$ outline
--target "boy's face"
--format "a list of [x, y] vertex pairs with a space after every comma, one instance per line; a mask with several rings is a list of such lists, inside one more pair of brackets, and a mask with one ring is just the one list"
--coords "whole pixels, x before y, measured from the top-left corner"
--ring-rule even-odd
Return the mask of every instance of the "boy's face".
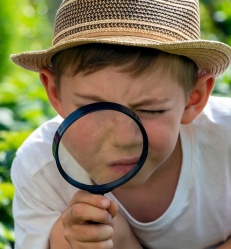
[[[163, 165], [167, 166], [170, 157], [177, 149], [176, 145], [179, 138], [179, 131], [182, 118], [186, 105], [186, 98], [184, 89], [176, 80], [172, 78], [170, 72], [162, 70], [161, 66], [152, 71], [147, 72], [135, 78], [128, 75], [127, 73], [121, 72], [116, 67], [109, 67], [103, 70], [87, 75], [83, 75], [79, 74], [73, 77], [61, 76], [60, 98], [62, 107], [62, 116], [66, 116], [78, 108], [91, 103], [105, 101], [118, 103], [132, 109], [139, 117], [147, 133], [149, 141], [149, 152], [145, 163], [140, 172], [128, 183], [124, 186], [131, 186], [144, 183], [155, 171], [158, 168]], [[84, 146], [88, 147], [92, 145], [85, 135], [80, 143], [84, 151]], [[110, 173], [105, 171], [105, 175]]]

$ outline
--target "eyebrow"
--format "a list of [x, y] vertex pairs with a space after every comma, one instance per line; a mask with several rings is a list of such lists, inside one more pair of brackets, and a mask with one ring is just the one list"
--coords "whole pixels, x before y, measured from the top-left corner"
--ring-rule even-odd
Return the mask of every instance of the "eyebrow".
[[[150, 99], [146, 99], [136, 102], [137, 103], [133, 103], [129, 106], [135, 107], [142, 106], [154, 105], [158, 105], [166, 103], [170, 101], [170, 99], [166, 98], [161, 99], [155, 98], [148, 98]], [[96, 96], [92, 94], [74, 93], [74, 95], [83, 99], [90, 100], [94, 102], [107, 102], [106, 100], [98, 96]]]
[[150, 99], [145, 99], [133, 104], [134, 107], [138, 106], [142, 106], [141, 105], [143, 106], [156, 105], [164, 104], [170, 101], [170, 99], [166, 98], [161, 99], [155, 98], [148, 98]]
[[78, 93], [74, 93], [74, 95], [83, 99], [90, 100], [96, 102], [105, 102], [105, 100], [100, 97], [94, 95], [86, 94], [80, 93], [82, 94]]

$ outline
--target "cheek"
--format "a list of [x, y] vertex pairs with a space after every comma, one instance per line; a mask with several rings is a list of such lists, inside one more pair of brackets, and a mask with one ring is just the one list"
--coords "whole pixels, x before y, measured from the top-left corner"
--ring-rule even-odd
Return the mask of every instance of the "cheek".
[[96, 152], [96, 148], [100, 147], [99, 146], [95, 141], [93, 138], [95, 133], [88, 129], [89, 128], [87, 125], [83, 126], [82, 127], [81, 122], [72, 125], [67, 129], [63, 136], [61, 141], [69, 152], [77, 162], [78, 163], [83, 166], [87, 165], [87, 161], [91, 161], [93, 157], [92, 157]]
[[149, 153], [152, 157], [157, 158], [167, 157], [171, 154], [174, 149], [179, 135], [180, 123], [179, 121], [173, 119], [169, 119], [163, 120], [165, 119], [159, 119], [161, 120], [156, 120], [152, 122], [147, 123], [149, 122], [144, 123], [144, 126], [146, 130], [148, 136], [149, 142]]

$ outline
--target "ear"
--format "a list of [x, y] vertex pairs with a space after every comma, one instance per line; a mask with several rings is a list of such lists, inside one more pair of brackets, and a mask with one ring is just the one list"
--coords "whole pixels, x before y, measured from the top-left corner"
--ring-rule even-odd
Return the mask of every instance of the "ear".
[[59, 91], [55, 83], [55, 77], [52, 71], [48, 69], [41, 69], [39, 75], [40, 75], [40, 79], [45, 89], [49, 100], [51, 104], [58, 114], [62, 116], [63, 117], [64, 115], [62, 103]]
[[214, 76], [210, 74], [205, 74], [201, 76], [200, 76], [197, 81], [196, 83], [196, 87], [192, 90], [189, 96], [188, 102], [186, 106], [182, 117], [181, 124], [187, 124], [192, 122], [200, 113], [204, 108], [206, 104], [214, 86], [215, 80]]

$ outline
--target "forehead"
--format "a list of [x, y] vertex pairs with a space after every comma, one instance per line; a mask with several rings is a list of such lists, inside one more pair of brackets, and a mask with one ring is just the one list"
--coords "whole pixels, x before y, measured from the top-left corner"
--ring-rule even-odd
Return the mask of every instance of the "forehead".
[[126, 72], [122, 72], [123, 67], [108, 67], [90, 74], [78, 74], [74, 76], [63, 76], [62, 79], [61, 90], [66, 93], [73, 94], [83, 99], [88, 99], [94, 101], [108, 101], [121, 103], [127, 100], [130, 102], [136, 102], [146, 98], [155, 98], [160, 100], [167, 99], [176, 92], [176, 94], [182, 91], [183, 87], [171, 74], [169, 71], [165, 72], [162, 65], [160, 63], [157, 68], [153, 66], [153, 70], [146, 71], [135, 77]]

